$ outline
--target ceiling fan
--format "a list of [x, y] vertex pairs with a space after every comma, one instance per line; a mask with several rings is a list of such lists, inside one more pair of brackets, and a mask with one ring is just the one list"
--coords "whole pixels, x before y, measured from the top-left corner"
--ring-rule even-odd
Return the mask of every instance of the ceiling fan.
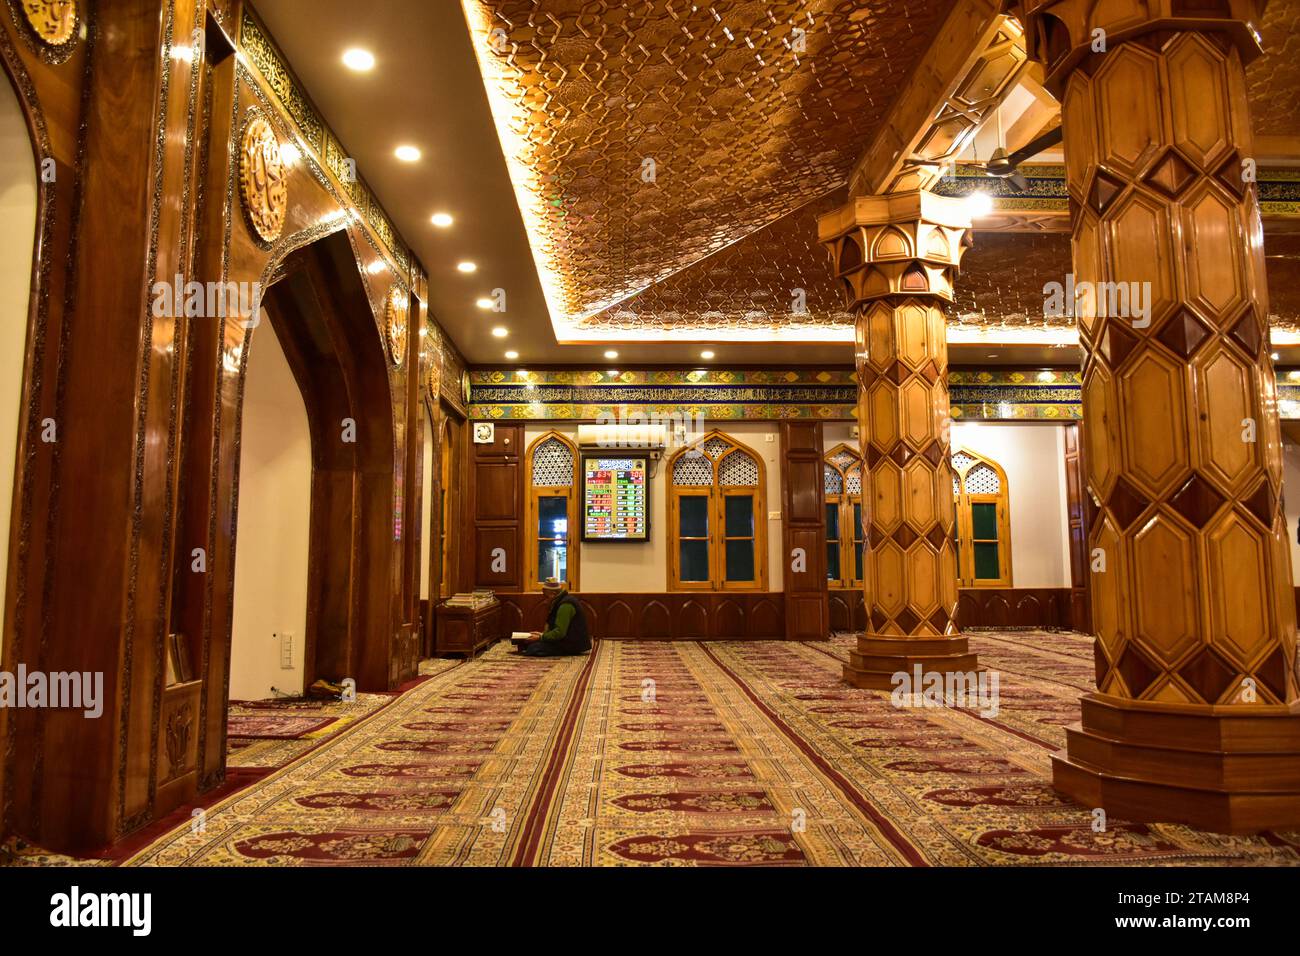
[[[1063, 128], [1058, 125], [1011, 154], [1003, 146], [999, 146], [985, 163], [974, 161], [963, 165], [981, 167], [987, 176], [1010, 181], [1016, 191], [1023, 191], [1029, 185], [1019, 169], [1020, 164], [1042, 152], [1059, 144], [1062, 140]], [[935, 163], [917, 159], [907, 161], [909, 166], [935, 165]]]

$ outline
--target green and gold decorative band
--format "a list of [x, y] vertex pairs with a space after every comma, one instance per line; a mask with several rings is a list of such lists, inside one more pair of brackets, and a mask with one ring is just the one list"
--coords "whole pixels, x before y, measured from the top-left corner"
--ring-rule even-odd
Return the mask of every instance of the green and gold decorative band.
[[[811, 419], [833, 421], [855, 420], [858, 388], [854, 371], [848, 368], [834, 369], [700, 370], [630, 370], [615, 372], [589, 369], [540, 371], [475, 370], [470, 373], [470, 417], [482, 420], [564, 420], [587, 421], [638, 414], [644, 416], [696, 416], [722, 421]], [[1037, 370], [1029, 371], [955, 371], [950, 374], [950, 398], [953, 420], [1016, 420], [1069, 421], [1081, 419], [1080, 377], [1077, 371]]]

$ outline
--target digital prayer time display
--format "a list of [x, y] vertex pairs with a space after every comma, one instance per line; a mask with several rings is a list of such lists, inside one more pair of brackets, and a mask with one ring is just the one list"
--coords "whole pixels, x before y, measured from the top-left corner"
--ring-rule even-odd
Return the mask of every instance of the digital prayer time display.
[[646, 457], [618, 457], [592, 457], [583, 459], [583, 539], [591, 541], [648, 541], [648, 471]]

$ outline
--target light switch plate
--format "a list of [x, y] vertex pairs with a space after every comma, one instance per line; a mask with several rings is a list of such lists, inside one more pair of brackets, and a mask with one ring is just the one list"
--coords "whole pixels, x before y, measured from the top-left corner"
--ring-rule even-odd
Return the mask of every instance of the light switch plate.
[[293, 644], [294, 636], [290, 633], [281, 633], [278, 635], [280, 643], [280, 665], [281, 669], [293, 669]]
[[781, 512], [777, 511], [778, 512], [769, 512], [769, 520], [781, 520]]

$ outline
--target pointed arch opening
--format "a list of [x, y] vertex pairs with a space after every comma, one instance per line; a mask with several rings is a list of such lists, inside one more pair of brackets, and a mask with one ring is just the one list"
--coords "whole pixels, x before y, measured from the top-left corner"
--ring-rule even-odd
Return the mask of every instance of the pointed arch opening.
[[825, 453], [823, 468], [824, 484], [828, 588], [839, 590], [858, 590], [862, 589], [865, 554], [862, 493], [863, 465], [858, 449], [842, 442]]
[[578, 527], [579, 516], [580, 460], [577, 446], [565, 435], [553, 430], [536, 437], [527, 450], [525, 476], [527, 485], [525, 556], [526, 590], [539, 591], [546, 578], [553, 577], [565, 583], [571, 592], [579, 589], [579, 548], [573, 544], [573, 530]]
[[994, 460], [963, 447], [952, 453], [953, 489], [957, 515], [954, 532], [958, 556], [959, 587], [1012, 587], [1012, 562], [1009, 511], [1009, 484], [1005, 470]]
[[676, 452], [668, 461], [669, 491], [669, 588], [675, 591], [704, 590], [765, 590], [767, 586], [765, 466], [757, 452], [722, 431], [714, 430]]

